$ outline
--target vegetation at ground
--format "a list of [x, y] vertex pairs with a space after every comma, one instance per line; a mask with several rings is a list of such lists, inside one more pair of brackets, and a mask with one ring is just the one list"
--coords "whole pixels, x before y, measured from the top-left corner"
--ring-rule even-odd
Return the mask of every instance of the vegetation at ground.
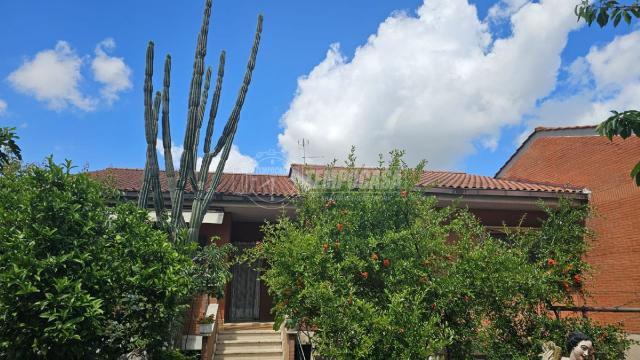
[[548, 309], [554, 304], [572, 304], [575, 297], [588, 296], [583, 289], [584, 278], [588, 275], [588, 267], [583, 258], [588, 247], [588, 232], [584, 225], [589, 209], [564, 201], [556, 208], [546, 208], [547, 216], [539, 229], [512, 229], [499, 238], [492, 236], [469, 211], [457, 206], [439, 207], [435, 198], [413, 190], [423, 170], [423, 164], [411, 169], [403, 163], [401, 153], [395, 152], [386, 170], [367, 179], [356, 170], [353, 156], [347, 172], [331, 172], [302, 194], [297, 204], [298, 214], [296, 219], [284, 219], [264, 227], [265, 240], [246, 255], [246, 260], [264, 264], [263, 276], [275, 300], [276, 328], [284, 321], [289, 327], [311, 332], [313, 346], [319, 355], [328, 359], [422, 359], [438, 354], [450, 359], [470, 359], [481, 353], [489, 359], [534, 359], [541, 351], [542, 341], [550, 340], [562, 345], [568, 331], [580, 330], [593, 337], [599, 359], [620, 359], [629, 342], [618, 326], [600, 326], [585, 318], [561, 318]]
[[49, 158], [43, 166], [7, 166], [0, 176], [0, 303], [0, 358], [17, 359], [112, 359], [134, 349], [145, 349], [153, 355], [171, 347], [184, 312], [195, 295], [201, 293], [220, 294], [229, 277], [228, 264], [225, 259], [231, 249], [212, 246], [201, 248], [185, 241], [174, 243], [169, 241], [167, 231], [148, 220], [148, 211], [131, 204], [119, 202], [116, 193], [93, 180], [85, 173], [73, 174], [70, 162], [59, 165]]

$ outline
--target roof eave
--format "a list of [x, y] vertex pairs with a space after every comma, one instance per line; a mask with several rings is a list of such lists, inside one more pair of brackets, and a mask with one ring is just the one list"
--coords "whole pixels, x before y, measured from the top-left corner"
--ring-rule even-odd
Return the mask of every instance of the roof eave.
[[437, 196], [439, 205], [445, 206], [456, 203], [460, 206], [468, 206], [469, 208], [480, 209], [524, 210], [528, 211], [533, 210], [540, 210], [540, 202], [550, 207], [554, 207], [563, 199], [569, 199], [575, 207], [589, 202], [589, 194], [572, 192], [556, 192], [513, 190], [481, 189], [439, 188], [432, 187], [432, 188], [421, 189], [425, 194]]

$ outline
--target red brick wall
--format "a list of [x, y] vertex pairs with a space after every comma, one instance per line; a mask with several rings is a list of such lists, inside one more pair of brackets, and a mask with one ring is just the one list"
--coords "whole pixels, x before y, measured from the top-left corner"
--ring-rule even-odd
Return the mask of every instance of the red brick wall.
[[[610, 143], [606, 138], [597, 136], [584, 136], [580, 137], [539, 137], [530, 143], [501, 175], [502, 178], [513, 178], [552, 182], [582, 186], [592, 191], [591, 204], [595, 211], [595, 216], [588, 220], [587, 224], [596, 234], [586, 259], [594, 269], [593, 277], [586, 284], [593, 297], [583, 304], [590, 306], [613, 306], [640, 307], [640, 188], [636, 187], [629, 174], [634, 165], [640, 160], [640, 139], [635, 137], [624, 140], [616, 138]], [[640, 318], [639, 314], [589, 313], [591, 317], [607, 323], [622, 322], [629, 332], [640, 332]]]

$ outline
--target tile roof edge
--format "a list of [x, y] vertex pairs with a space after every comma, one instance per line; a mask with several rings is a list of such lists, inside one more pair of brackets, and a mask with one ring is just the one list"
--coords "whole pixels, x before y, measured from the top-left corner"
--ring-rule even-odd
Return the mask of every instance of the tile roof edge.
[[[422, 173], [427, 173], [431, 172], [440, 173], [463, 174], [474, 175], [476, 174], [469, 174], [462, 171], [442, 170], [431, 170], [425, 169]], [[289, 173], [291, 174], [293, 167], [302, 167], [323, 168], [327, 168], [327, 165], [307, 164], [291, 164]], [[385, 169], [387, 168], [371, 167], [364, 166], [362, 167], [355, 167], [355, 169], [362, 170], [376, 170]], [[349, 169], [345, 166], [334, 166], [330, 168], [339, 169]], [[481, 175], [475, 175], [478, 176], [483, 176]]]
[[569, 183], [564, 184], [551, 182], [530, 180], [525, 178], [513, 177], [504, 177], [502, 178], [495, 178], [496, 180], [501, 181], [507, 181], [520, 183], [527, 184], [538, 185], [558, 187], [562, 188], [583, 191], [588, 187], [582, 185], [578, 185]]

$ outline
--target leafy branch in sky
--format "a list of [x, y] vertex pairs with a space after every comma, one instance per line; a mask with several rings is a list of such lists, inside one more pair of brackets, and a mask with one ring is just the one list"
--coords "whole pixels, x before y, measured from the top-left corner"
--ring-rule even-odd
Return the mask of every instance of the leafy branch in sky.
[[[616, 0], [601, 0], [594, 2], [587, 0], [582, 0], [582, 2], [575, 7], [575, 12], [579, 22], [582, 18], [589, 26], [595, 21], [600, 27], [604, 27], [611, 21], [614, 27], [618, 26], [622, 19], [629, 25], [633, 17], [640, 18], [640, 0], [635, 0], [631, 3], [623, 4]], [[640, 136], [640, 111], [636, 110], [621, 111], [612, 111], [613, 115], [597, 126], [597, 130], [600, 135], [605, 136], [611, 141], [614, 136], [618, 135], [625, 139], [633, 135]], [[634, 179], [637, 186], [640, 186], [640, 161], [632, 169], [630, 176]]]

